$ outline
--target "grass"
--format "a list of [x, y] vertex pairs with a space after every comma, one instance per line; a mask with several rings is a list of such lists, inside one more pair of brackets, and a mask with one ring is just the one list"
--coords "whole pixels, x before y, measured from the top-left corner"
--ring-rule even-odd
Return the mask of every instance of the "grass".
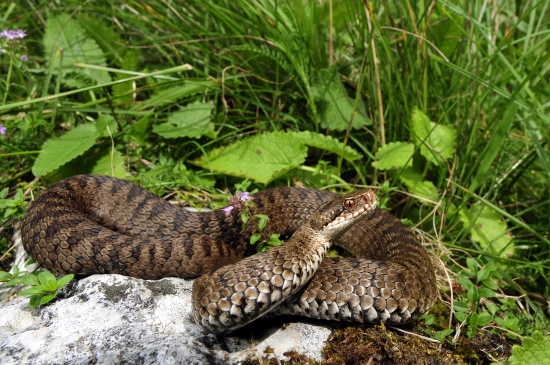
[[[2, 251], [8, 250], [13, 225], [32, 195], [56, 179], [77, 173], [105, 171], [125, 176], [160, 194], [175, 192], [199, 205], [243, 179], [230, 172], [196, 166], [200, 158], [210, 163], [215, 149], [234, 146], [260, 134], [267, 137], [266, 148], [276, 149], [282, 142], [274, 137], [274, 131], [310, 131], [303, 150], [284, 155], [291, 162], [265, 180], [251, 178], [255, 187], [288, 185], [299, 181], [309, 186], [348, 189], [356, 185], [378, 185], [386, 207], [411, 222], [421, 222], [418, 227], [439, 245], [440, 258], [459, 287], [452, 297], [449, 283], [442, 282], [442, 297], [451, 313], [458, 308], [468, 315], [463, 322], [448, 314], [453, 333], [445, 337], [450, 342], [460, 335], [473, 335], [477, 330], [503, 332], [515, 338], [549, 330], [550, 246], [550, 119], [549, 115], [550, 1], [528, 2], [442, 1], [426, 2], [210, 1], [174, 3], [128, 1], [122, 6], [103, 1], [47, 3], [15, 2], [0, 5], [0, 25], [5, 29], [25, 28], [27, 36], [1, 56], [0, 122], [7, 130], [0, 138], [1, 173], [3, 214]], [[48, 147], [48, 142], [67, 134], [88, 145], [60, 157], [72, 148]], [[360, 159], [345, 158], [345, 147], [360, 153]], [[412, 153], [397, 159], [396, 145]], [[332, 147], [318, 135], [333, 136]], [[481, 315], [488, 315], [489, 323], [478, 322]], [[20, 61], [21, 54], [27, 54], [30, 61]]]

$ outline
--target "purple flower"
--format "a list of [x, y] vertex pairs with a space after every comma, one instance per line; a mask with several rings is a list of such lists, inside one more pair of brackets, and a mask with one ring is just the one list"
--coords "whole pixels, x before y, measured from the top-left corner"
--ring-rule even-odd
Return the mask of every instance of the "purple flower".
[[26, 35], [25, 31], [23, 29], [19, 29], [15, 31], [16, 34], [18, 38], [24, 38]]
[[25, 55], [23, 55], [19, 58], [23, 61], [28, 61], [28, 57]]
[[0, 49], [0, 54], [2, 54], [6, 52], [6, 50], [4, 49]]
[[234, 208], [234, 207], [230, 205], [230, 206], [227, 207], [222, 209], [224, 212], [226, 216], [228, 216]]
[[6, 131], [7, 129], [4, 125], [0, 124], [0, 134], [4, 134], [2, 135], [6, 134]]
[[139, 144], [133, 141], [129, 142], [131, 143], [125, 144], [125, 147], [130, 148], [135, 148], [139, 146]]
[[0, 37], [4, 37], [10, 40], [20, 38], [24, 38], [26, 35], [24, 30], [22, 29], [12, 30], [8, 30], [4, 29], [1, 33], [0, 31]]
[[250, 200], [251, 198], [249, 192], [243, 192], [241, 193], [240, 194], [240, 200], [243, 201]]

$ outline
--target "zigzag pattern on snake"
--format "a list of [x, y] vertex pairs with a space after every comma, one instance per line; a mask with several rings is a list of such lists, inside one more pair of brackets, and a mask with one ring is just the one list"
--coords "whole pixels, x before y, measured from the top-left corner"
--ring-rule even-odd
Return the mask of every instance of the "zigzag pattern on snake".
[[[198, 213], [186, 211], [167, 202], [150, 192], [124, 180], [106, 176], [82, 175], [64, 180], [50, 187], [30, 205], [22, 223], [23, 246], [34, 260], [47, 269], [57, 273], [94, 274], [119, 274], [146, 279], [159, 279], [165, 277], [192, 277], [213, 271], [222, 266], [238, 262], [254, 252], [248, 242], [257, 227], [248, 223], [243, 231], [239, 209], [234, 209], [228, 217], [222, 210]], [[360, 258], [325, 258], [311, 280], [281, 306], [266, 310], [286, 314], [298, 314], [322, 319], [377, 323], [401, 324], [412, 321], [429, 309], [437, 299], [435, 276], [429, 256], [410, 230], [391, 214], [376, 208], [339, 238], [336, 243]], [[270, 218], [265, 234], [278, 233], [288, 237], [307, 221], [308, 217], [321, 205], [339, 198], [338, 194], [308, 188], [277, 188], [262, 191], [251, 196], [254, 203], [251, 214], [267, 214]], [[227, 332], [244, 325], [238, 321], [243, 311], [234, 313], [230, 309], [232, 321], [225, 326], [220, 312], [209, 313], [216, 323], [200, 323], [200, 317], [195, 313], [200, 324], [215, 332]], [[234, 283], [254, 284], [256, 276], [267, 275], [257, 270], [236, 272]], [[222, 296], [224, 288], [215, 283], [207, 299], [195, 297], [194, 302], [211, 302]], [[284, 262], [265, 262], [266, 271], [281, 270]]]

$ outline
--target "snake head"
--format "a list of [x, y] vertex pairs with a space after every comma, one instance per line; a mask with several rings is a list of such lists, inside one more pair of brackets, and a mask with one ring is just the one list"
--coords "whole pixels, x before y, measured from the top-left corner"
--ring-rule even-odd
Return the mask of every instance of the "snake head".
[[334, 239], [339, 237], [360, 220], [364, 218], [377, 207], [377, 197], [373, 190], [360, 190], [345, 195], [321, 205], [309, 218], [309, 223], [313, 229], [321, 231], [330, 239]]

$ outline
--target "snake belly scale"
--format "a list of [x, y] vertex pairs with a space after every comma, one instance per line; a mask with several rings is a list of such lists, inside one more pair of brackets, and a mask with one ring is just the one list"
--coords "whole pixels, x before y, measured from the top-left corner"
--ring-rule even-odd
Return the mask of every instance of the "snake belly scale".
[[[197, 213], [178, 208], [139, 186], [114, 177], [95, 175], [82, 175], [66, 179], [51, 186], [30, 204], [22, 223], [22, 237], [24, 248], [37, 263], [54, 272], [86, 275], [98, 273], [120, 274], [145, 279], [159, 279], [165, 277], [193, 277], [206, 274], [195, 281], [193, 291], [194, 314], [197, 322], [211, 331], [221, 333], [231, 331], [267, 313], [296, 314], [322, 319], [375, 323], [400, 324], [412, 321], [429, 309], [438, 298], [434, 271], [429, 256], [410, 230], [391, 214], [374, 207], [375, 196], [371, 191], [357, 193], [349, 197], [309, 188], [283, 188], [269, 189], [252, 195], [251, 215], [262, 213], [271, 217], [264, 233], [279, 233], [287, 237], [296, 232], [281, 248], [244, 258], [254, 252], [247, 241], [257, 228], [249, 222], [243, 229], [239, 208], [227, 215], [221, 210]], [[359, 258], [322, 258], [333, 240]], [[344, 214], [346, 203], [361, 212], [340, 220], [333, 214]], [[335, 232], [323, 230], [331, 219], [339, 224]]]

